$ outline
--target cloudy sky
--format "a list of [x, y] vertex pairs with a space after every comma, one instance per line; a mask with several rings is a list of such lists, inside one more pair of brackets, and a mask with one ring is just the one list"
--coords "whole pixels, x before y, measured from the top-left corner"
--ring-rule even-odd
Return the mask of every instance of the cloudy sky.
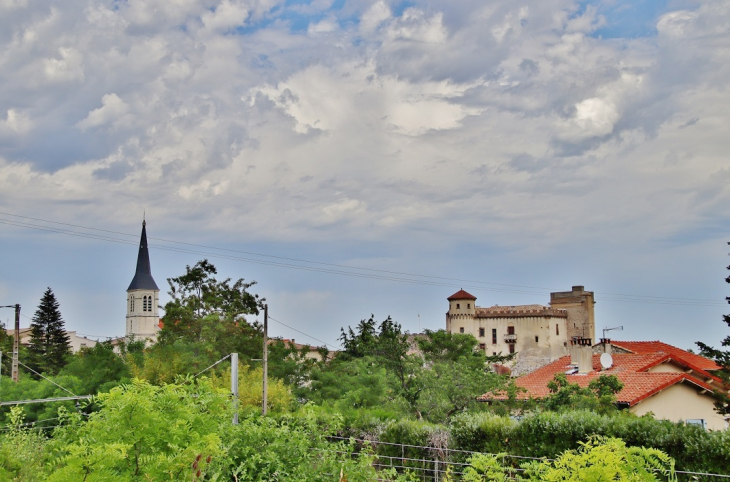
[[[596, 293], [597, 329], [623, 326], [613, 339], [663, 340], [689, 349], [697, 339], [716, 344], [728, 331], [720, 316], [730, 310], [724, 302], [730, 215], [729, 162], [730, 3], [725, 0], [525, 0], [521, 1], [445, 0], [67, 0], [60, 2], [0, 0], [0, 304], [22, 303], [26, 326], [46, 286], [56, 291], [68, 329], [95, 336], [123, 335], [126, 289], [133, 276], [140, 225], [146, 211], [154, 275], [165, 296], [166, 279], [207, 256], [224, 276], [258, 281], [252, 290], [267, 298], [272, 318], [335, 346], [340, 328], [373, 314], [380, 320], [390, 314], [410, 331], [443, 328], [446, 297], [462, 287], [478, 296], [478, 306], [548, 303], [550, 291], [582, 285]], [[272, 323], [273, 334], [320, 344], [280, 323]], [[12, 320], [12, 310], [2, 310], [0, 320]]]

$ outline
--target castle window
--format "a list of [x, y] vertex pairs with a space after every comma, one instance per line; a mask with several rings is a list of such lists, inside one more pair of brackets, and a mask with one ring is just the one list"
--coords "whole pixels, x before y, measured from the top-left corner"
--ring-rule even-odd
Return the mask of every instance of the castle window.
[[513, 335], [515, 334], [515, 330], [514, 326], [508, 326], [507, 329], [507, 334], [509, 335]]
[[514, 354], [515, 352], [515, 345], [513, 344], [509, 344], [509, 352], [510, 354]]
[[480, 344], [479, 345], [479, 349], [484, 351], [485, 349], [486, 351], [486, 344], [482, 343]]
[[556, 335], [559, 335], [559, 324], [557, 324], [555, 325], [556, 331]]
[[497, 344], [497, 329], [495, 328], [496, 329], [492, 329], [492, 344]]
[[460, 333], [462, 333], [463, 335], [464, 331], [464, 327], [460, 327]]
[[456, 305], [457, 310], [458, 309], [460, 309], [460, 305], [458, 302]]
[[143, 312], [146, 312], [147, 310], [147, 306], [148, 298], [149, 297], [145, 296], [143, 298]]
[[538, 343], [539, 343], [539, 337], [537, 336], [535, 336], [535, 342]]
[[467, 309], [470, 309], [471, 307], [470, 303], [467, 304]]
[[484, 337], [485, 335], [485, 328], [479, 328], [479, 337]]
[[133, 312], [135, 309], [135, 302], [134, 304], [135, 299], [133, 295], [132, 294], [131, 301], [131, 311]]

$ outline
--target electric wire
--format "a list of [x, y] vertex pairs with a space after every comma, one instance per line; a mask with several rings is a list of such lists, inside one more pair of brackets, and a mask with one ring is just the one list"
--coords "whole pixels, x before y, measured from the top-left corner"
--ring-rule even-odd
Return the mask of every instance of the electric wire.
[[192, 377], [192, 378], [196, 378], [203, 373], [216, 366], [227, 359], [231, 357], [231, 354], [228, 354], [208, 367], [199, 372]]
[[35, 374], [48, 381], [54, 385], [69, 393], [75, 397], [79, 397], [76, 394], [65, 388], [49, 378], [39, 373], [33, 369], [24, 364], [18, 360], [18, 364], [24, 367]]
[[[337, 275], [404, 283], [454, 287], [456, 282], [482, 285], [475, 289], [488, 291], [521, 294], [543, 294], [552, 290], [547, 288], [497, 283], [446, 277], [360, 267], [295, 258], [244, 251], [150, 237], [155, 240], [182, 245], [276, 259], [329, 267], [323, 268], [234, 256], [159, 245], [154, 248], [170, 251], [214, 257], [257, 264]], [[701, 305], [724, 306], [725, 302], [704, 299], [606, 293], [598, 293], [603, 301], [673, 305]], [[75, 236], [136, 246], [136, 242], [107, 236], [55, 228], [50, 226], [42, 226], [30, 223], [4, 219], [0, 219], [0, 224], [48, 231]], [[135, 235], [85, 226], [5, 213], [0, 212], [3, 215], [83, 229], [131, 237]], [[364, 272], [342, 271], [344, 270], [359, 270]], [[505, 288], [496, 288], [492, 286], [502, 286]]]
[[336, 350], [340, 349], [324, 341], [314, 337], [306, 333], [295, 328], [280, 321], [275, 319], [269, 314], [268, 319], [273, 321], [288, 328], [308, 337], [313, 340], [317, 341], [325, 345]]

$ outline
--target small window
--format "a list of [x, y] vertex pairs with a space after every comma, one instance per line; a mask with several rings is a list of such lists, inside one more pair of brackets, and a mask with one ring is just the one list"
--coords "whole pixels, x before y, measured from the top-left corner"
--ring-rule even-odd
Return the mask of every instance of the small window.
[[458, 302], [456, 305], [457, 310], [458, 309], [460, 309], [460, 305]]
[[492, 330], [492, 344], [497, 344], [497, 329], [495, 328], [493, 329]]
[[559, 335], [560, 334], [559, 329], [559, 324], [556, 324], [555, 327], [556, 331], [556, 335]]
[[497, 352], [493, 352], [493, 356], [496, 356], [497, 354]]
[[146, 312], [148, 311], [148, 296], [144, 296], [143, 299], [143, 311]]
[[484, 351], [485, 349], [486, 351], [486, 344], [482, 343], [479, 344], [479, 349]]
[[470, 309], [471, 307], [470, 303], [467, 304], [467, 309]]
[[509, 335], [513, 335], [515, 334], [515, 330], [514, 326], [508, 326], [507, 333]]
[[132, 296], [131, 299], [131, 311], [133, 312], [135, 309], [134, 296]]
[[479, 337], [484, 337], [485, 335], [485, 328], [479, 328]]
[[464, 331], [464, 327], [460, 327], [460, 333], [462, 333], [463, 335]]
[[685, 421], [687, 425], [695, 425], [699, 426], [704, 429], [706, 429], [705, 419], [689, 419]]
[[509, 344], [509, 352], [510, 354], [514, 354], [515, 352], [515, 345], [513, 344]]
[[539, 337], [537, 336], [535, 336], [535, 343], [539, 343]]

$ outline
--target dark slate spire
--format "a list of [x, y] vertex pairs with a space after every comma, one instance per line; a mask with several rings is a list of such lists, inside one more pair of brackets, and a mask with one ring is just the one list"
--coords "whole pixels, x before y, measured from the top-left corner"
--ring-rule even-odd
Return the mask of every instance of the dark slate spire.
[[143, 220], [141, 237], [139, 250], [135, 275], [127, 291], [144, 289], [147, 290], [159, 290], [151, 274], [151, 271], [149, 255], [146, 232], [146, 221]]

